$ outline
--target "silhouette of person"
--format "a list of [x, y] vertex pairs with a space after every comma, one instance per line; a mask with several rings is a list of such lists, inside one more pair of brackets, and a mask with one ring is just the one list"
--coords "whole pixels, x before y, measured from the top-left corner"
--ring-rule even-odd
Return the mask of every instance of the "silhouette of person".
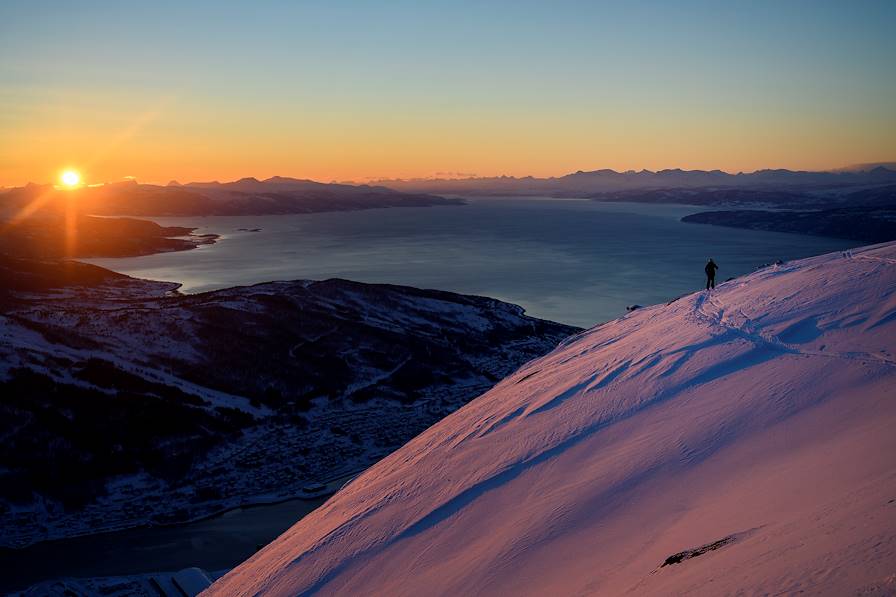
[[715, 274], [718, 266], [711, 257], [707, 263], [705, 267], [705, 272], [707, 276], [707, 280], [706, 289], [708, 290], [715, 287]]

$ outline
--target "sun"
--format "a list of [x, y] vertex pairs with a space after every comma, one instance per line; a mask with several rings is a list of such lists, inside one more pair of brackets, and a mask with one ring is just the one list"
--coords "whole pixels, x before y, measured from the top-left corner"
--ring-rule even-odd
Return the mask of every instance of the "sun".
[[73, 170], [65, 170], [60, 176], [60, 181], [64, 186], [72, 188], [78, 186], [81, 180], [81, 176], [77, 171]]

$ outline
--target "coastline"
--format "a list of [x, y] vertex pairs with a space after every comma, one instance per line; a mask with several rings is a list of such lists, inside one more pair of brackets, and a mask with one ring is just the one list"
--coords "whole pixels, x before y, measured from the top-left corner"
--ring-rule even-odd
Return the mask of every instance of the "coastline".
[[685, 223], [701, 224], [753, 230], [800, 234], [859, 241], [875, 244], [896, 239], [896, 209], [872, 207], [853, 207], [815, 211], [772, 211], [763, 209], [703, 211], [685, 216], [680, 220]]

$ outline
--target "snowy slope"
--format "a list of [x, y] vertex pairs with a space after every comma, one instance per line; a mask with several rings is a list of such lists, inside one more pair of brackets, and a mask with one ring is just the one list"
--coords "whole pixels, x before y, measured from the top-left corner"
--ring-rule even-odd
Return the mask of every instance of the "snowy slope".
[[671, 303], [640, 310], [571, 338], [550, 354], [527, 365], [372, 468], [337, 495], [207, 590], [207, 595], [384, 594], [725, 594], [731, 591], [887, 594], [896, 592], [896, 249], [896, 242], [771, 267], [721, 285], [712, 295], [697, 293]]

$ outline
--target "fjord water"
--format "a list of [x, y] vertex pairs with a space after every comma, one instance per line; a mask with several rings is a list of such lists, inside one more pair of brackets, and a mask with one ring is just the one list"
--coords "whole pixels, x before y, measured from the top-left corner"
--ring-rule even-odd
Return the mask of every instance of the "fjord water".
[[703, 265], [710, 256], [720, 265], [718, 281], [741, 275], [777, 259], [790, 260], [860, 245], [856, 241], [681, 223], [680, 217], [705, 209], [693, 206], [616, 203], [538, 198], [476, 198], [464, 206], [383, 209], [301, 215], [152, 218], [161, 224], [199, 227], [197, 232], [222, 235], [216, 244], [189, 251], [119, 259], [93, 259], [88, 261], [132, 276], [183, 283], [181, 290], [190, 293], [275, 280], [343, 278], [365, 282], [390, 283], [489, 296], [522, 305], [530, 315], [585, 327], [621, 316], [630, 304], [652, 305], [701, 288], [704, 283]]

